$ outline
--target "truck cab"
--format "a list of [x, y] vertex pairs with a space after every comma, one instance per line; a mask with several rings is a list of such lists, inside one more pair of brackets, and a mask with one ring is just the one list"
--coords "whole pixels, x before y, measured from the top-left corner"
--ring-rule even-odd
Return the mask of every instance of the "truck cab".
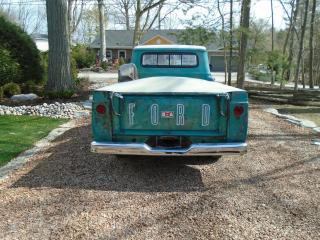
[[147, 46], [139, 46], [134, 49], [132, 57], [132, 63], [134, 63], [137, 68], [139, 78], [153, 77], [158, 76], [172, 76], [189, 77], [212, 81], [213, 79], [210, 72], [207, 52], [205, 47], [197, 46], [173, 45], [154, 46], [151, 45]]
[[120, 67], [119, 75], [119, 83], [95, 90], [93, 95], [92, 116], [92, 122], [93, 140], [91, 144], [91, 150], [96, 153], [135, 155], [197, 155], [206, 156], [244, 153], [247, 146], [246, 142], [248, 119], [248, 97], [246, 91], [214, 82], [210, 72], [206, 48], [198, 46], [170, 45], [140, 46], [133, 48], [132, 63]]

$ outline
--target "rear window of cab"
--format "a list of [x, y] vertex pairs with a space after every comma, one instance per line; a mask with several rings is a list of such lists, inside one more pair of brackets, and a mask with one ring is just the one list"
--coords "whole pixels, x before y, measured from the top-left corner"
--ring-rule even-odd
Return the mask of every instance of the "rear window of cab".
[[198, 58], [196, 54], [192, 53], [143, 53], [141, 57], [141, 65], [144, 67], [161, 67], [174, 68], [181, 67], [186, 68], [190, 67], [190, 68], [199, 66], [198, 65]]

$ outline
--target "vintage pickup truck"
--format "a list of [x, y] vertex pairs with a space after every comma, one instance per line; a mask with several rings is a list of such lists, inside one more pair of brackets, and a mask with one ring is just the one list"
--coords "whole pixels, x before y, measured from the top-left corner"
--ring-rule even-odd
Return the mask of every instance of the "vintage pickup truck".
[[246, 152], [247, 146], [246, 142], [248, 121], [248, 97], [246, 91], [214, 82], [209, 69], [208, 56], [205, 48], [198, 46], [170, 45], [158, 45], [156, 46], [139, 46], [134, 48], [131, 63], [121, 66], [119, 72], [119, 83], [95, 90], [93, 94], [92, 113], [92, 123], [93, 139], [91, 146], [91, 152], [121, 155], [180, 155], [219, 156], [227, 154], [238, 154]]

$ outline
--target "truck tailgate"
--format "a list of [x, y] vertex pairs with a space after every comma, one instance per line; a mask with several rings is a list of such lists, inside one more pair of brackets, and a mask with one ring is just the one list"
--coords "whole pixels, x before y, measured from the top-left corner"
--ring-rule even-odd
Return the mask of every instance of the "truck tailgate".
[[207, 95], [135, 95], [125, 94], [122, 99], [118, 98], [114, 98], [114, 112], [120, 114], [113, 114], [113, 135], [125, 135], [172, 136], [217, 136], [221, 137], [226, 135], [227, 127], [228, 95], [207, 94]]

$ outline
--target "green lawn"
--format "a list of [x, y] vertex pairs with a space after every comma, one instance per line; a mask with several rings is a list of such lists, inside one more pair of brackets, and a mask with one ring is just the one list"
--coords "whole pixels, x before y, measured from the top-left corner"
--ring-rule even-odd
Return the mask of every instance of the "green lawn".
[[52, 130], [62, 124], [68, 121], [67, 119], [54, 119], [45, 117], [27, 116], [0, 116], [0, 166], [3, 165], [11, 159], [17, 156], [19, 153], [32, 147], [34, 143], [47, 135]]
[[280, 107], [277, 107], [278, 111], [282, 114], [286, 114], [291, 115], [299, 119], [304, 119], [312, 121], [319, 126], [320, 126], [320, 107], [314, 107], [298, 106], [288, 105], [284, 105]]

